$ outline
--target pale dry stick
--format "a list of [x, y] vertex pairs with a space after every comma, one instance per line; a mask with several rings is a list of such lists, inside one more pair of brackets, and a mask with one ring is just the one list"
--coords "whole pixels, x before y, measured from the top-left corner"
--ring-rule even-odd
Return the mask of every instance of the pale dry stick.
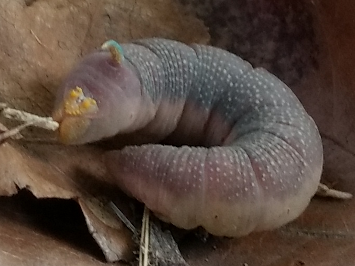
[[11, 138], [14, 139], [18, 139], [22, 138], [22, 134], [21, 136], [20, 131], [27, 127], [31, 125], [31, 123], [29, 122], [24, 124], [23, 124], [11, 129], [0, 133], [0, 144], [7, 139]]
[[4, 126], [3, 127], [2, 133], [0, 133], [0, 143], [9, 138], [16, 139], [22, 138], [20, 131], [30, 126], [34, 126], [53, 131], [58, 130], [59, 124], [50, 117], [42, 117], [23, 111], [7, 107], [6, 103], [0, 103], [0, 113], [6, 118], [18, 121], [24, 122], [24, 123], [16, 127], [9, 130]]
[[109, 205], [111, 208], [119, 218], [126, 226], [129, 230], [131, 230], [133, 234], [137, 234], [137, 231], [133, 225], [129, 220], [115, 204], [111, 201], [109, 204]]
[[2, 124], [0, 122], [0, 132], [3, 132], [8, 131], [8, 128]]
[[[4, 142], [4, 140], [9, 139], [7, 138], [15, 139], [19, 139], [23, 137], [20, 133], [20, 131], [24, 128], [28, 126], [29, 125], [21, 125], [11, 130], [10, 130], [4, 125], [0, 123], [0, 144]], [[0, 112], [5, 108], [8, 106], [4, 103], [1, 103], [0, 101]]]
[[318, 186], [318, 191], [317, 189], [316, 195], [324, 197], [331, 197], [333, 198], [345, 200], [350, 199], [353, 197], [351, 193], [341, 191], [329, 188], [329, 187], [324, 184], [320, 183]]
[[31, 28], [30, 32], [34, 37], [38, 43], [44, 47], [46, 46], [40, 41], [40, 40], [36, 34], [34, 33], [32, 29]]
[[27, 123], [28, 125], [26, 126], [34, 126], [53, 131], [57, 130], [59, 126], [59, 123], [53, 120], [52, 117], [43, 117], [39, 116], [23, 111], [7, 107], [6, 104], [1, 103], [0, 108], [0, 110], [3, 116], [9, 119], [15, 120]]
[[148, 261], [149, 253], [149, 234], [150, 236], [149, 228], [150, 224], [149, 226], [149, 209], [145, 206], [143, 215], [142, 224], [142, 228], [140, 244], [139, 257], [139, 266], [148, 266], [149, 260]]

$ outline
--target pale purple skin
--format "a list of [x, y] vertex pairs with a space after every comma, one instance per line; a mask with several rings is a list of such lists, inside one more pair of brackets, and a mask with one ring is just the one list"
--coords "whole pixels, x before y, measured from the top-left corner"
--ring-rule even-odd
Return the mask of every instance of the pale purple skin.
[[188, 46], [178, 42], [154, 38], [123, 45], [125, 60], [119, 65], [111, 58], [108, 51], [98, 51], [86, 57], [70, 75], [58, 94], [58, 104], [62, 99], [65, 91], [77, 85], [83, 88], [84, 92], [98, 101], [99, 113], [93, 117], [88, 132], [73, 144], [90, 142], [121, 133], [140, 132], [152, 136], [153, 141], [166, 140], [171, 143], [187, 144], [195, 146], [175, 146], [152, 144], [125, 147], [121, 150], [109, 152], [106, 157], [108, 169], [120, 188], [144, 203], [163, 220], [182, 228], [189, 229], [201, 226], [213, 235], [238, 237], [256, 231], [273, 229], [293, 220], [303, 212], [316, 190], [320, 180], [323, 162], [323, 149], [318, 129], [297, 98], [287, 86], [273, 75], [261, 68], [253, 69], [249, 63], [226, 51], [208, 46], [196, 45]]

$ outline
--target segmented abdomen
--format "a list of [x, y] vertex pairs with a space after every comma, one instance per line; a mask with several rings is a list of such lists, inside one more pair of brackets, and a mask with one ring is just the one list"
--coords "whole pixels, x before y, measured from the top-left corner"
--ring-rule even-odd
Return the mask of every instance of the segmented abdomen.
[[159, 39], [150, 39], [123, 46], [127, 60], [131, 63], [140, 78], [144, 93], [156, 104], [157, 108], [155, 117], [141, 132], [155, 135], [166, 142], [195, 145], [181, 147], [153, 144], [127, 147], [120, 151], [109, 152], [107, 159], [108, 165], [120, 186], [144, 203], [164, 220], [186, 229], [202, 226], [213, 235], [240, 236], [255, 231], [275, 228], [296, 218], [306, 207], [317, 188], [322, 170], [323, 156], [321, 140], [315, 123], [306, 112], [297, 98], [287, 86], [266, 70], [259, 68], [253, 69], [250, 64], [236, 56], [217, 48], [196, 45], [188, 46], [177, 42]]

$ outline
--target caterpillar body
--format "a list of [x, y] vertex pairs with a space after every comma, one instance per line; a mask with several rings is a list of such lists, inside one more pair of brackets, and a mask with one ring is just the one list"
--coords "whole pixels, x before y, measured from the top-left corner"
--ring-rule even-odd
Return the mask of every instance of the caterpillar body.
[[59, 137], [62, 142], [70, 144], [81, 144], [111, 137], [117, 134], [138, 132], [151, 137], [152, 142], [158, 143], [164, 140], [165, 145], [151, 144], [128, 146], [120, 150], [108, 152], [106, 156], [107, 167], [119, 187], [142, 202], [163, 220], [182, 228], [189, 229], [201, 226], [213, 235], [238, 237], [254, 231], [274, 229], [298, 217], [308, 205], [318, 186], [323, 166], [323, 149], [318, 129], [297, 98], [287, 86], [273, 75], [261, 68], [254, 68], [240, 57], [218, 48], [198, 44], [189, 45], [166, 39], [152, 38], [121, 45], [109, 40], [98, 50], [88, 55], [70, 73], [58, 91], [53, 118], [60, 122]]

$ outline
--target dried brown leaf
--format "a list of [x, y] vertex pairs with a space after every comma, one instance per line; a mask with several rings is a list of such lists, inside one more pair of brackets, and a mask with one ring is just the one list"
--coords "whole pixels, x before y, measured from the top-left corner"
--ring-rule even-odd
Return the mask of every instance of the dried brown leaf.
[[99, 249], [85, 228], [85, 223], [84, 218], [80, 214], [78, 205], [67, 200], [39, 200], [22, 190], [19, 194], [13, 197], [0, 197], [0, 265], [8, 266], [13, 265], [26, 266], [31, 265], [36, 266], [45, 265], [49, 266], [62, 265], [95, 266], [108, 265], [104, 262]]
[[89, 199], [80, 199], [79, 202], [87, 223], [90, 232], [101, 248], [107, 261], [112, 262], [118, 261], [124, 258], [127, 260], [133, 259], [133, 255], [134, 241], [133, 243], [131, 232], [123, 230], [124, 226], [122, 222], [118, 220], [115, 214], [108, 204], [104, 205], [104, 203], [95, 198]]

